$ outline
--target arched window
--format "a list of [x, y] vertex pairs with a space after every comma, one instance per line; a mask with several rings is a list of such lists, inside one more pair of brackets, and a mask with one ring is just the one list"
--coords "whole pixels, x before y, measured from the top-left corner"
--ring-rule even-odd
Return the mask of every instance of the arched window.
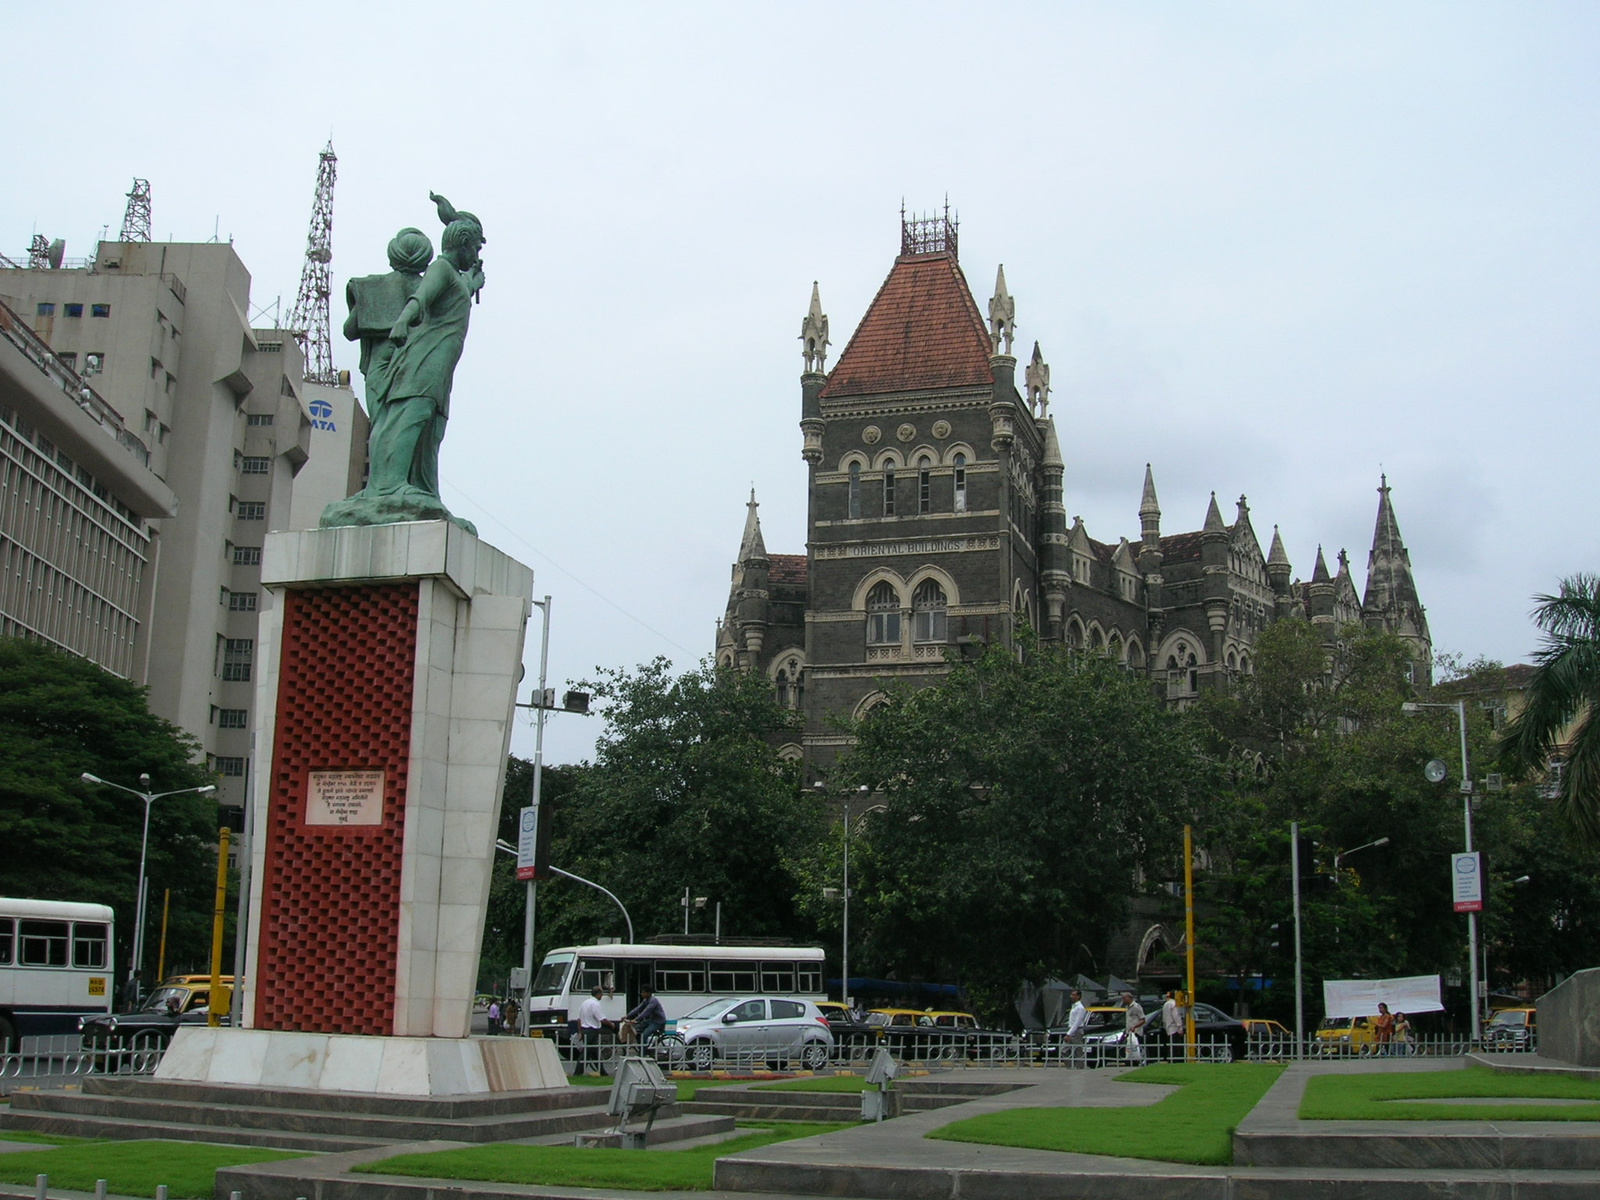
[[1102, 652], [1104, 649], [1104, 641], [1102, 633], [1098, 627], [1093, 627], [1089, 633], [1089, 650], [1096, 652]]
[[1113, 632], [1108, 643], [1108, 655], [1113, 661], [1124, 662], [1124, 649], [1122, 639], [1120, 634]]
[[936, 580], [930, 578], [920, 583], [913, 596], [914, 641], [922, 643], [947, 641], [947, 600], [945, 592]]
[[1079, 619], [1075, 616], [1069, 619], [1066, 629], [1066, 643], [1071, 650], [1082, 650], [1084, 646], [1084, 632]]
[[1198, 692], [1198, 674], [1196, 654], [1184, 643], [1180, 641], [1169, 655], [1166, 664], [1169, 696], [1192, 695]]
[[852, 519], [859, 519], [861, 515], [861, 464], [857, 461], [853, 461], [849, 467], [848, 502], [848, 516]]
[[900, 641], [900, 602], [897, 592], [888, 581], [881, 581], [868, 592], [866, 604], [868, 614], [867, 631], [867, 642], [871, 645], [898, 645]]
[[883, 516], [895, 516], [895, 498], [896, 484], [895, 471], [892, 463], [885, 466], [883, 478]]
[[967, 511], [966, 482], [966, 473], [965, 466], [967, 460], [965, 454], [958, 452], [954, 457], [954, 512], [961, 513]]
[[1145, 665], [1145, 655], [1141, 644], [1136, 640], [1129, 640], [1127, 659], [1129, 667], [1138, 670], [1143, 670]]
[[918, 513], [927, 513], [931, 511], [931, 463], [929, 458], [924, 455], [918, 459]]

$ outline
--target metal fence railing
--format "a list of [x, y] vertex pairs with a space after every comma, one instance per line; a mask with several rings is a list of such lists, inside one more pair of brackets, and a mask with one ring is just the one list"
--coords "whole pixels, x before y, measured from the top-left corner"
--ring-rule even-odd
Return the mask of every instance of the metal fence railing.
[[166, 1037], [147, 1034], [137, 1034], [114, 1046], [84, 1046], [78, 1034], [48, 1037], [25, 1038], [19, 1051], [0, 1054], [0, 1080], [19, 1081], [90, 1075], [147, 1075], [153, 1073], [166, 1050]]

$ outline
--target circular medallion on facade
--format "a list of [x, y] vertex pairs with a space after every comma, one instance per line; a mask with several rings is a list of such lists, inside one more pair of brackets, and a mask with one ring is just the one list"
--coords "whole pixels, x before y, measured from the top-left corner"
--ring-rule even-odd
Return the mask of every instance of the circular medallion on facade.
[[948, 422], [942, 419], [935, 422], [932, 427], [932, 433], [935, 439], [944, 439], [949, 436], [951, 428]]
[[881, 431], [876, 425], [869, 425], [863, 430], [862, 437], [864, 442], [869, 445], [877, 444], [881, 437]]
[[899, 426], [896, 433], [897, 439], [903, 443], [908, 442], [916, 437], [916, 431], [915, 426], [909, 423], [904, 423]]

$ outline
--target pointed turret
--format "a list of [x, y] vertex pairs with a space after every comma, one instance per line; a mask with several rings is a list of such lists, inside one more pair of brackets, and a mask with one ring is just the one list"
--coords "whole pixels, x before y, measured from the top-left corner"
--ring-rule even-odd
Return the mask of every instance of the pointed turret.
[[1331, 583], [1331, 576], [1326, 563], [1322, 547], [1319, 544], [1313, 574], [1311, 580], [1312, 584], [1322, 584]]
[[1266, 567], [1275, 602], [1276, 618], [1282, 620], [1292, 615], [1293, 600], [1291, 581], [1292, 567], [1287, 555], [1278, 527], [1275, 525]]
[[747, 518], [742, 536], [739, 554], [739, 561], [742, 566], [755, 562], [766, 563], [768, 559], [760, 524], [758, 512], [759, 505], [752, 486], [750, 497], [747, 503]]
[[1153, 645], [1158, 641], [1163, 620], [1162, 611], [1163, 598], [1161, 569], [1164, 557], [1160, 547], [1161, 540], [1160, 525], [1161, 512], [1153, 479], [1152, 466], [1147, 462], [1144, 478], [1141, 502], [1138, 510], [1141, 528], [1141, 543], [1137, 558], [1138, 570], [1145, 583], [1145, 598]]
[[828, 319], [821, 306], [818, 283], [814, 280], [809, 309], [803, 321], [800, 335], [803, 345], [804, 370], [807, 374], [824, 372], [829, 341], [828, 332]]
[[1158, 546], [1160, 537], [1160, 522], [1161, 512], [1153, 479], [1152, 466], [1147, 462], [1144, 478], [1142, 496], [1138, 512], [1140, 518], [1142, 542], [1147, 546]]
[[988, 307], [990, 336], [994, 354], [1010, 356], [1015, 332], [1015, 302], [1007, 290], [1003, 264], [998, 267], [994, 296], [990, 299]]
[[1050, 368], [1043, 358], [1039, 342], [1035, 340], [1032, 357], [1025, 373], [1025, 383], [1027, 398], [1030, 408], [1039, 418], [1048, 416], [1048, 401], [1050, 389]]
[[1384, 629], [1403, 638], [1413, 646], [1420, 672], [1418, 680], [1428, 678], [1431, 666], [1431, 638], [1424, 610], [1419, 599], [1407, 550], [1400, 534], [1386, 477], [1381, 475], [1379, 490], [1380, 499], [1372, 547], [1369, 556], [1365, 594], [1362, 603], [1362, 619], [1367, 625]]
[[1237, 502], [1234, 529], [1246, 528], [1250, 526], [1250, 513], [1246, 496], [1241, 494]]
[[769, 575], [770, 561], [765, 547], [758, 514], [758, 504], [752, 487], [737, 562], [733, 565], [729, 599], [725, 617], [719, 630], [719, 643], [731, 646], [734, 665], [747, 670], [755, 666], [764, 641], [769, 619]]
[[1212, 492], [1202, 531], [1203, 534], [1223, 534], [1227, 533], [1227, 527], [1223, 522], [1217, 502], [1215, 492]]
[[1044, 602], [1044, 637], [1050, 641], [1060, 640], [1065, 602], [1071, 583], [1063, 494], [1064, 463], [1053, 419], [1045, 418], [1039, 422], [1045, 440], [1041, 464], [1042, 486], [1040, 500], [1040, 587]]

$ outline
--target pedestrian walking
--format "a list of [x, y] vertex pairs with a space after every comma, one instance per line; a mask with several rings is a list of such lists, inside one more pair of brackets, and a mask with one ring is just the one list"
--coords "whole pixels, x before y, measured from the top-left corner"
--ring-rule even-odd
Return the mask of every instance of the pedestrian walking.
[[1393, 1037], [1395, 1019], [1386, 1003], [1380, 1002], [1378, 1006], [1379, 1012], [1371, 1022], [1378, 1053], [1384, 1055], [1391, 1053], [1390, 1045]]
[[1145, 1011], [1131, 992], [1124, 992], [1122, 996], [1125, 1009], [1125, 1031], [1124, 1040], [1125, 1060], [1131, 1064], [1142, 1064], [1144, 1060], [1143, 1033], [1148, 1023]]
[[502, 1009], [501, 1016], [501, 1022], [503, 1031], [515, 1036], [518, 1032], [518, 1018], [521, 1011], [515, 999], [508, 999]]
[[1415, 1045], [1412, 1039], [1412, 1028], [1404, 1012], [1395, 1012], [1392, 1041], [1395, 1054], [1408, 1055], [1415, 1053]]
[[1069, 1059], [1075, 1065], [1083, 1065], [1084, 1055], [1081, 1048], [1083, 1043], [1083, 1033], [1088, 1017], [1087, 1009], [1083, 1002], [1081, 991], [1074, 989], [1070, 992], [1072, 1003], [1069, 1013], [1069, 1019], [1064, 1040], [1068, 1048]]
[[502, 1010], [497, 998], [490, 1002], [487, 1015], [488, 1025], [488, 1032], [491, 1036], [496, 1035], [500, 1032]]
[[1166, 1058], [1171, 1059], [1178, 1057], [1173, 1048], [1185, 1042], [1185, 1011], [1178, 1005], [1176, 991], [1169, 991], [1162, 1008], [1161, 1019], [1166, 1045]]

